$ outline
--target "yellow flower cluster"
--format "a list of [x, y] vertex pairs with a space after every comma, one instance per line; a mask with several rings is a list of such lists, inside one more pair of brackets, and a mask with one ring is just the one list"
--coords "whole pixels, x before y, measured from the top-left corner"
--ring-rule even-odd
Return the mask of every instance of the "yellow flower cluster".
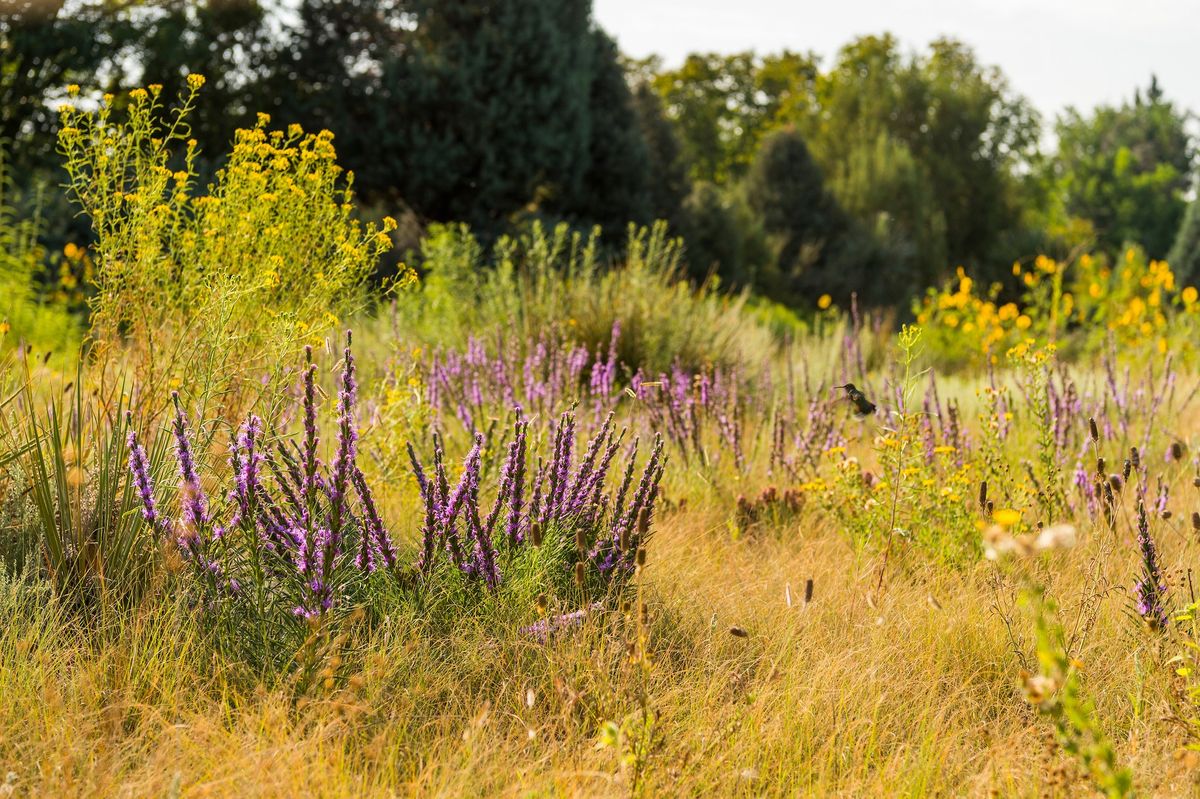
[[1012, 275], [1019, 280], [1022, 292], [1019, 301], [1001, 302], [1002, 285], [995, 283], [983, 294], [961, 267], [953, 280], [939, 289], [931, 289], [914, 309], [918, 322], [929, 328], [937, 349], [945, 356], [957, 361], [978, 362], [981, 357], [993, 359], [1033, 334], [1052, 341], [1065, 337], [1079, 338], [1084, 346], [1094, 346], [1112, 332], [1124, 346], [1150, 342], [1163, 352], [1176, 331], [1183, 334], [1175, 338], [1186, 339], [1200, 317], [1200, 297], [1195, 286], [1179, 287], [1167, 262], [1148, 259], [1140, 249], [1129, 248], [1115, 268], [1105, 258], [1085, 254], [1071, 262], [1062, 262], [1041, 254], [1027, 268], [1018, 263], [1012, 266]]

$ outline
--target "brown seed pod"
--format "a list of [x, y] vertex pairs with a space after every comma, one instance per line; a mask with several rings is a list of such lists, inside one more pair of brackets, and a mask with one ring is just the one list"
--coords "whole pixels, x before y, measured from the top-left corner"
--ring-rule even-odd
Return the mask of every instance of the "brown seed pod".
[[1131, 447], [1130, 452], [1130, 456], [1132, 463], [1133, 468], [1140, 469], [1140, 455], [1137, 447]]
[[1099, 441], [1099, 434], [1097, 425], [1094, 417], [1089, 417], [1089, 430], [1091, 438], [1094, 443]]
[[536, 547], [541, 547], [543, 540], [543, 533], [541, 524], [535, 521], [531, 526], [530, 533], [531, 544]]
[[1192, 525], [1194, 530], [1200, 533], [1200, 512], [1193, 512], [1191, 516]]
[[644, 507], [639, 510], [637, 518], [637, 531], [639, 536], [643, 537], [648, 533], [650, 525], [650, 511], [648, 507]]
[[578, 562], [575, 564], [574, 575], [574, 580], [576, 585], [582, 587], [585, 579], [585, 566], [583, 562]]
[[979, 499], [979, 504], [981, 508], [986, 508], [987, 502], [988, 484], [986, 480], [980, 482]]
[[644, 547], [638, 547], [636, 554], [636, 562], [638, 566], [644, 566], [646, 562], [646, 552]]

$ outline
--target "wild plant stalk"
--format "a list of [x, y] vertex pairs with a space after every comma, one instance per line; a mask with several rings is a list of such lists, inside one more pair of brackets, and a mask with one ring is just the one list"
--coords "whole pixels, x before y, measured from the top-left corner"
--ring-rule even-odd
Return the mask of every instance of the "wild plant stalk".
[[921, 337], [921, 327], [904, 324], [898, 338], [904, 370], [904, 379], [897, 392], [898, 406], [893, 415], [897, 420], [894, 426], [886, 430], [887, 435], [882, 439], [881, 460], [891, 466], [892, 482], [892, 494], [887, 536], [887, 542], [876, 585], [876, 593], [882, 589], [893, 546], [901, 500], [905, 487], [905, 472], [908, 467], [908, 452], [918, 438], [917, 421], [918, 415], [909, 411], [910, 404], [917, 387], [917, 380], [924, 372], [917, 375], [912, 374], [912, 366], [919, 353], [917, 347]]
[[1122, 799], [1133, 795], [1132, 775], [1129, 769], [1120, 765], [1112, 745], [1099, 722], [1093, 703], [1084, 696], [1076, 663], [1067, 654], [1062, 625], [1058, 620], [1054, 601], [1046, 596], [1044, 588], [1030, 580], [1023, 592], [1024, 601], [1032, 608], [1036, 632], [1036, 648], [1039, 666], [1038, 674], [1025, 674], [1024, 687], [1026, 699], [1054, 724], [1057, 739], [1064, 750], [1080, 761], [1096, 789], [1111, 799]]

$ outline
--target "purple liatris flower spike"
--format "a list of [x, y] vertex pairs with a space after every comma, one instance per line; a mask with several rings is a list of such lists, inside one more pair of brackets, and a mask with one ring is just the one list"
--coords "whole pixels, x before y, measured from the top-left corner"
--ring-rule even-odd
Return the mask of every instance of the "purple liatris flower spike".
[[243, 424], [231, 449], [231, 463], [234, 469], [235, 486], [234, 495], [237, 502], [240, 519], [250, 525], [255, 524], [255, 504], [261, 489], [260, 477], [262, 458], [262, 454], [258, 445], [262, 427], [261, 418], [251, 414]]
[[346, 494], [350, 482], [356, 456], [357, 433], [354, 411], [357, 394], [357, 384], [355, 376], [355, 365], [351, 349], [351, 334], [347, 330], [346, 337], [347, 342], [344, 352], [344, 365], [341, 380], [342, 385], [338, 397], [338, 411], [339, 423], [337, 449], [333, 465], [330, 489], [331, 507], [331, 533], [335, 540], [340, 536], [340, 529], [345, 509]]
[[368, 571], [374, 570], [374, 556], [377, 552], [387, 568], [394, 568], [396, 564], [396, 552], [391, 539], [380, 517], [372, 494], [361, 470], [355, 467], [353, 481], [363, 507], [364, 519], [357, 566]]
[[307, 365], [304, 375], [303, 401], [304, 421], [304, 442], [301, 461], [301, 498], [305, 504], [305, 512], [309, 513], [316, 498], [318, 490], [318, 461], [317, 457], [318, 435], [316, 416], [315, 380], [317, 368], [312, 361], [312, 346], [305, 346], [305, 352]]
[[531, 637], [541, 643], [545, 643], [556, 633], [582, 625], [590, 613], [599, 611], [602, 607], [601, 603], [597, 602], [583, 609], [542, 619], [520, 629], [521, 634]]
[[507, 537], [511, 543], [519, 543], [523, 538], [520, 523], [523, 509], [526, 469], [528, 422], [521, 419], [521, 411], [518, 407], [517, 414], [515, 449], [510, 455], [509, 467], [511, 474], [511, 485], [509, 509], [507, 524]]
[[[165, 529], [166, 525], [163, 519], [159, 515], [153, 491], [153, 482], [150, 472], [146, 451], [139, 442], [136, 433], [130, 428], [127, 437], [127, 444], [129, 451], [129, 465], [132, 477], [142, 503], [142, 516], [152, 529]], [[132, 415], [127, 412], [126, 417], [127, 426], [132, 424]]]
[[183, 535], [188, 539], [195, 539], [201, 532], [208, 520], [207, 500], [199, 480], [190, 442], [190, 432], [178, 393], [172, 391], [172, 397], [176, 410], [173, 426], [180, 477], [180, 486]]
[[1142, 575], [1135, 585], [1134, 592], [1137, 612], [1153, 630], [1165, 629], [1168, 623], [1169, 616], [1166, 604], [1167, 587], [1160, 565], [1156, 546], [1149, 533], [1149, 522], [1144, 502], [1139, 498], [1137, 513], [1137, 530], [1143, 570]]

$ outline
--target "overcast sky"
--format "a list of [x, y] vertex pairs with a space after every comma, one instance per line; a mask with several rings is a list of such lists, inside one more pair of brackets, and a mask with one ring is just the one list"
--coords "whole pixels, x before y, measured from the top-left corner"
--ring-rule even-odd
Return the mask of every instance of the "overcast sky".
[[888, 31], [896, 35], [906, 50], [920, 49], [937, 36], [950, 35], [971, 45], [983, 63], [1000, 66], [1015, 90], [1029, 98], [1047, 118], [1069, 105], [1087, 109], [1099, 103], [1117, 103], [1156, 74], [1169, 99], [1200, 113], [1200, 0], [867, 0], [594, 0], [594, 16], [601, 26], [616, 38], [622, 50], [633, 57], [660, 54], [669, 66], [678, 65], [689, 51], [815, 51], [827, 65], [840, 47], [856, 35]]

